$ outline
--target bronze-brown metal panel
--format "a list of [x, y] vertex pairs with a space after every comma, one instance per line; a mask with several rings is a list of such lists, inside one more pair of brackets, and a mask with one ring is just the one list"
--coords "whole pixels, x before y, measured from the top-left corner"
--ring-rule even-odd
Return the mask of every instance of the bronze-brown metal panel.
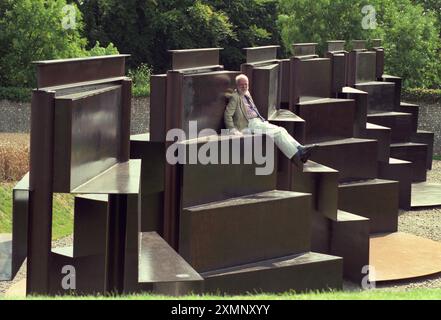
[[[241, 69], [241, 73], [247, 76], [249, 81], [249, 88], [253, 88], [253, 74], [254, 66], [253, 64], [243, 63], [245, 64], [241, 64], [240, 71]], [[252, 94], [254, 97], [253, 93]]]
[[343, 259], [343, 272], [344, 278], [348, 279], [356, 283], [361, 285], [363, 278], [367, 275], [363, 272], [363, 268], [369, 264], [369, 228], [370, 222], [368, 218], [363, 217], [339, 210], [337, 219], [332, 222], [331, 254], [342, 257]]
[[[179, 200], [178, 169], [176, 165], [165, 164], [165, 180], [164, 203], [164, 238], [174, 249], [178, 249], [179, 217]], [[183, 110], [183, 101], [182, 97], [183, 83], [183, 74], [175, 71], [169, 71], [167, 74], [167, 95], [165, 128], [167, 131], [174, 128], [182, 128]], [[167, 141], [166, 148], [168, 148], [172, 143]]]
[[124, 286], [125, 264], [125, 251], [127, 232], [127, 204], [128, 199], [127, 195], [109, 195], [109, 217], [108, 221], [109, 227], [107, 237], [106, 266], [106, 292], [113, 292], [119, 294], [123, 293]]
[[373, 180], [344, 184], [339, 185], [339, 209], [358, 215], [365, 217], [370, 219], [370, 233], [393, 232], [397, 231], [398, 225], [398, 220], [399, 186], [397, 181], [375, 179]]
[[30, 205], [27, 264], [27, 294], [47, 294], [49, 290], [49, 276], [51, 241], [52, 213], [53, 160], [54, 140], [54, 127], [53, 122], [55, 105], [54, 100], [55, 94], [52, 92], [34, 91], [32, 95], [31, 122], [30, 155], [30, 166], [29, 185], [31, 190]]
[[283, 59], [285, 60], [280, 60], [280, 77], [279, 84], [281, 92], [280, 97], [280, 106], [287, 109], [289, 108], [290, 96], [290, 60], [288, 59]]
[[143, 284], [147, 283], [170, 282], [176, 283], [181, 282], [199, 282], [203, 280], [201, 276], [155, 232], [142, 232], [140, 242], [139, 267], [139, 282]]
[[412, 162], [412, 182], [422, 182], [426, 181], [427, 175], [426, 167], [427, 165], [427, 159], [428, 147], [426, 144], [416, 143], [412, 143], [401, 143], [391, 144], [391, 157]]
[[294, 56], [306, 56], [315, 55], [316, 53], [316, 49], [317, 43], [298, 43], [292, 45], [292, 51]]
[[417, 132], [412, 135], [411, 140], [413, 142], [426, 144], [427, 146], [427, 167], [426, 165], [427, 170], [431, 170], [432, 169], [432, 165], [434, 149], [434, 142], [435, 136], [433, 132], [424, 131], [422, 130], [418, 130]]
[[266, 46], [247, 48], [243, 48], [246, 52], [246, 62], [249, 63], [253, 63], [265, 61], [269, 61], [276, 60], [277, 58], [277, 51], [280, 46], [276, 45], [278, 46]]
[[130, 136], [131, 129], [130, 127], [131, 113], [132, 87], [132, 80], [128, 79], [122, 81], [121, 90], [121, 111], [120, 117], [121, 121], [120, 130], [120, 138], [119, 142], [120, 144], [120, 148], [118, 158], [118, 162], [127, 162], [130, 158]]
[[121, 77], [125, 75], [125, 59], [130, 55], [115, 55], [113, 56], [107, 56], [87, 58], [61, 60], [39, 61], [34, 63], [37, 67], [37, 84], [38, 88], [55, 86], [72, 83], [84, 82], [108, 78]]
[[277, 111], [279, 103], [278, 104], [279, 90], [279, 64], [273, 64], [267, 66], [254, 68], [253, 77], [253, 86], [251, 89], [252, 96], [260, 114], [267, 119], [271, 117]]
[[331, 66], [330, 59], [320, 58], [308, 60], [300, 60], [292, 57], [291, 62], [291, 96], [290, 103], [291, 107], [299, 102], [318, 99], [319, 98], [329, 98], [331, 94]]
[[418, 183], [412, 184], [412, 188], [411, 205], [412, 209], [416, 209], [420, 207], [439, 207], [441, 204], [441, 184], [435, 183], [421, 182], [423, 183]]
[[394, 110], [399, 111], [400, 109], [401, 100], [402, 84], [402, 78], [394, 76], [387, 75], [383, 75], [382, 77], [383, 81], [388, 82], [394, 83], [395, 84], [394, 101]]
[[78, 194], [139, 194], [139, 189], [141, 166], [141, 160], [134, 159], [123, 163], [118, 163], [99, 175], [71, 191], [71, 193]]
[[319, 291], [332, 289], [341, 290], [342, 286], [342, 275], [343, 263], [342, 258], [310, 252], [305, 254], [264, 261], [252, 264], [226, 269], [218, 270], [201, 274], [205, 280], [205, 284], [204, 288], [206, 292], [216, 294], [243, 294], [243, 292], [263, 293], [274, 292], [286, 292], [292, 290], [299, 292], [315, 290]]
[[342, 97], [349, 99], [355, 99], [355, 110], [354, 133], [354, 137], [362, 137], [361, 135], [364, 131], [366, 127], [367, 120], [368, 98], [368, 93], [354, 88], [348, 87], [344, 87], [342, 90]]
[[377, 81], [376, 72], [376, 52], [357, 52], [356, 57], [356, 83], [360, 83], [372, 81]]
[[328, 98], [309, 102], [301, 103], [297, 104], [297, 114], [306, 121], [305, 127], [306, 127], [305, 133], [306, 143], [315, 143], [325, 141], [341, 139], [353, 137], [354, 131], [355, 100], [333, 99]]
[[327, 50], [328, 52], [339, 51], [344, 51], [345, 47], [345, 41], [339, 40], [335, 40], [331, 41], [327, 41], [328, 46]]
[[165, 124], [166, 118], [167, 88], [167, 77], [164, 73], [163, 75], [152, 75], [150, 79], [151, 92], [150, 97], [150, 132], [152, 141], [160, 141], [164, 142], [166, 139], [166, 133]]
[[352, 40], [353, 51], [354, 50], [366, 50], [366, 45], [367, 41], [365, 40]]
[[315, 151], [311, 157], [312, 160], [332, 168], [339, 171], [340, 175], [339, 178], [341, 182], [376, 178], [377, 174], [377, 141], [373, 140], [349, 138], [350, 139], [339, 140], [319, 143], [320, 147]]
[[411, 210], [411, 200], [412, 178], [412, 163], [408, 161], [401, 160], [393, 158], [389, 158], [387, 162], [379, 162], [379, 178], [385, 179], [394, 180], [399, 182], [399, 208], [405, 210]]
[[320, 164], [312, 161], [309, 161], [304, 164], [302, 171], [294, 166], [294, 172], [292, 176], [292, 191], [312, 193], [313, 207], [320, 215], [336, 220], [337, 216], [338, 205], [337, 204], [338, 197], [337, 192], [339, 175], [338, 171]]
[[352, 51], [348, 54], [348, 58], [347, 77], [347, 86], [349, 86], [351, 87], [355, 85], [356, 81], [356, 59], [357, 53], [356, 51]]
[[113, 86], [108, 88], [96, 91], [92, 94], [83, 93], [79, 95], [72, 95], [56, 98], [55, 114], [54, 161], [54, 192], [69, 192], [117, 163], [120, 149], [121, 133], [121, 86]]
[[[287, 191], [269, 191], [263, 193], [247, 195], [239, 198], [186, 208], [182, 211], [181, 224], [180, 253], [196, 271], [202, 272], [249, 263], [310, 251], [310, 221], [311, 199], [309, 194], [291, 192]], [[233, 220], [235, 227], [230, 227]]]
[[206, 48], [202, 49], [195, 49], [173, 50], [169, 50], [172, 54], [172, 66], [173, 70], [185, 69], [196, 68], [211, 67], [215, 66], [219, 64], [219, 55], [221, 48]]
[[13, 205], [12, 212], [13, 210], [12, 233], [12, 255], [11, 276], [11, 280], [14, 278], [27, 256], [28, 246], [28, 224], [31, 190], [17, 189], [17, 185], [13, 191]]
[[108, 195], [85, 195], [83, 196], [76, 196], [74, 204], [74, 234], [73, 253], [74, 257], [93, 255], [101, 255], [104, 259], [106, 252], [106, 244], [108, 225]]
[[[182, 123], [178, 127], [183, 129], [188, 138], [189, 135], [189, 121], [197, 121], [198, 133], [204, 129], [211, 129], [216, 130], [219, 134], [221, 129], [225, 128], [224, 119], [224, 114], [226, 106], [228, 102], [228, 98], [235, 88], [235, 77], [240, 73], [227, 71], [220, 71], [208, 73], [184, 75], [182, 82], [181, 101], [174, 107], [178, 108], [182, 104]], [[177, 108], [173, 111], [177, 114]], [[176, 99], [181, 98], [177, 95]]]
[[395, 104], [395, 96], [396, 91], [395, 84], [391, 82], [382, 82], [375, 81], [371, 82], [361, 83], [355, 85], [355, 88], [364, 91], [368, 93], [368, 114], [385, 112], [386, 111], [392, 111], [396, 110], [394, 106]]
[[140, 232], [155, 231], [162, 236], [164, 225], [163, 216], [164, 198], [164, 178], [166, 161], [165, 156], [166, 151], [165, 146], [165, 142], [157, 142], [149, 141], [150, 137], [147, 133], [142, 135], [135, 135], [131, 137], [131, 158], [136, 159], [141, 159], [141, 228]]
[[384, 74], [385, 55], [384, 49], [382, 48], [374, 48], [374, 49], [376, 53], [376, 75], [377, 79], [381, 79]]
[[[105, 294], [105, 269], [104, 260], [102, 255], [93, 255], [78, 257], [73, 256], [73, 247], [65, 247], [63, 248], [55, 248], [51, 253], [50, 278], [50, 287], [49, 294], [54, 295], [63, 296], [68, 295], [72, 296], [87, 295], [101, 295]], [[73, 290], [67, 290], [62, 287], [63, 280], [66, 276], [66, 274], [62, 272], [64, 266], [73, 266], [75, 269], [75, 282], [76, 288]]]
[[[275, 160], [275, 164], [274, 171], [267, 175], [256, 175], [256, 168], [264, 167], [264, 165], [250, 164], [245, 164], [245, 144], [254, 145], [256, 136], [248, 135], [243, 136], [227, 136], [222, 138], [214, 137], [211, 142], [197, 141], [187, 142], [185, 146], [187, 157], [193, 147], [199, 154], [201, 147], [215, 147], [222, 151], [225, 145], [228, 147], [228, 164], [220, 164], [221, 153], [218, 154], [219, 159], [217, 164], [204, 165], [200, 163], [194, 164], [187, 163], [181, 167], [181, 204], [182, 208], [203, 204], [215, 201], [226, 200], [230, 198], [276, 189], [276, 184], [277, 164]], [[238, 160], [239, 164], [233, 164], [233, 151], [238, 152], [233, 148], [233, 144], [240, 143], [240, 157]], [[262, 137], [262, 150], [266, 150], [266, 143], [264, 137]]]
[[[418, 130], [419, 109], [419, 106], [414, 104], [407, 103], [401, 102], [400, 107], [397, 111], [412, 114], [412, 123], [411, 127], [412, 133], [416, 133]], [[419, 141], [415, 141], [413, 142], [417, 142]]]
[[141, 214], [140, 210], [141, 202], [141, 198], [139, 194], [127, 195], [127, 204], [126, 229], [125, 233], [126, 233], [124, 256], [124, 293], [126, 294], [140, 290], [140, 286], [138, 282], [139, 259], [140, 253], [140, 244]]
[[331, 62], [332, 66], [332, 91], [333, 97], [337, 97], [342, 90], [342, 88], [346, 86], [347, 82], [347, 70], [348, 58], [347, 53], [330, 53]]
[[408, 113], [396, 112], [386, 112], [384, 113], [380, 113], [372, 114], [368, 116], [368, 122], [371, 123], [390, 128], [391, 130], [391, 143], [405, 142], [409, 142], [411, 138], [412, 132], [412, 115]]
[[379, 161], [388, 162], [390, 157], [391, 132], [390, 128], [385, 127], [369, 123], [367, 123], [366, 128], [359, 133], [357, 137], [368, 139], [373, 139], [377, 140], [378, 144], [377, 143], [378, 149], [377, 158]]

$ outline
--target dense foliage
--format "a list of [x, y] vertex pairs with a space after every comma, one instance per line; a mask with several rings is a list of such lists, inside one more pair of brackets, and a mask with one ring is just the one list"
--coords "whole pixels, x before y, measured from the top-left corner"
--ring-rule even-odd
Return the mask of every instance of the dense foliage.
[[[386, 51], [386, 72], [404, 77], [406, 87], [439, 88], [441, 83], [440, 45], [441, 13], [439, 0], [273, 0], [164, 0], [1, 0], [0, 7], [0, 86], [28, 87], [33, 85], [33, 68], [30, 61], [36, 60], [106, 54], [119, 52], [132, 54], [129, 66], [144, 85], [145, 74], [163, 72], [170, 67], [170, 54], [166, 51], [172, 49], [211, 47], [223, 47], [221, 61], [229, 69], [237, 69], [244, 60], [243, 48], [257, 45], [282, 44], [282, 55], [289, 57], [291, 44], [295, 42], [319, 42], [319, 53], [323, 53], [326, 41], [338, 39], [345, 40], [383, 38]], [[66, 17], [65, 4], [74, 5], [76, 24], [75, 28], [64, 29], [62, 22]], [[367, 21], [370, 28], [364, 28]]]
[[[117, 52], [116, 48], [110, 45], [106, 48], [101, 48], [96, 44], [91, 52], [85, 50], [88, 40], [81, 35], [83, 24], [81, 14], [76, 6], [66, 7], [66, 0], [2, 0], [0, 7], [0, 80], [1, 86], [26, 87], [34, 86], [34, 75], [35, 71], [31, 63], [32, 61], [85, 56], [91, 55], [113, 53]], [[71, 16], [76, 18], [69, 20]]]
[[222, 56], [224, 64], [229, 68], [237, 68], [243, 60], [243, 47], [274, 42], [279, 42], [275, 22], [277, 15], [277, 0], [231, 0], [227, 1], [179, 0], [160, 1], [148, 0], [144, 1], [130, 0], [122, 2], [118, 0], [90, 0], [80, 6], [86, 23], [85, 32], [90, 42], [99, 41], [104, 44], [112, 42], [118, 47], [121, 52], [133, 54], [131, 65], [146, 63], [152, 66], [155, 72], [163, 72], [170, 66], [170, 57], [166, 50], [175, 49], [212, 47], [225, 47]]
[[[281, 37], [284, 45], [288, 48], [293, 42], [318, 42], [320, 51], [322, 54], [326, 40], [336, 40], [369, 39], [379, 38], [383, 39], [386, 55], [386, 72], [403, 77], [406, 86], [417, 87], [439, 87], [441, 83], [440, 44], [437, 21], [434, 12], [426, 10], [420, 5], [414, 3], [410, 0], [354, 0], [349, 2], [345, 0], [317, 0], [313, 1], [303, 0], [280, 0], [279, 15], [278, 23], [281, 31]], [[363, 8], [369, 4], [375, 11], [375, 24], [372, 24], [372, 28], [363, 28], [363, 24], [372, 12], [368, 10], [363, 13]]]

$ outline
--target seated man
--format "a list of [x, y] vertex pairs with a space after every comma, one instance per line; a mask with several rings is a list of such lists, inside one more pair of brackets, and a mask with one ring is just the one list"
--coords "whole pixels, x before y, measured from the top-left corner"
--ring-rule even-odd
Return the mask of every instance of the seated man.
[[270, 135], [279, 149], [295, 164], [299, 166], [300, 162], [304, 163], [308, 160], [312, 152], [318, 145], [303, 146], [299, 143], [287, 132], [285, 128], [271, 124], [260, 115], [254, 103], [248, 90], [248, 77], [242, 74], [236, 77], [236, 85], [237, 89], [231, 96], [224, 114], [224, 119], [226, 127], [233, 134], [240, 135], [243, 131], [247, 130], [253, 133], [256, 131]]

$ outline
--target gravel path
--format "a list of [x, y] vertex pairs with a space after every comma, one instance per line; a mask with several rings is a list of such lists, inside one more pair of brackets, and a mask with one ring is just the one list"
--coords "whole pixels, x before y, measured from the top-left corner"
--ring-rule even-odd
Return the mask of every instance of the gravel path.
[[[441, 242], [441, 208], [429, 209], [407, 211], [400, 211], [399, 216], [399, 231], [408, 233], [427, 238], [432, 240]], [[441, 274], [431, 276], [417, 279], [386, 283], [377, 284], [377, 289], [397, 290], [405, 290], [417, 288], [441, 288]], [[0, 282], [0, 297], [6, 292], [11, 285], [16, 283], [21, 280], [26, 276], [26, 263], [24, 263], [18, 274], [12, 282]], [[441, 161], [434, 161], [432, 170], [428, 172], [428, 182], [441, 183]], [[69, 236], [53, 242], [53, 247], [60, 247], [71, 246], [73, 241], [73, 237]], [[344, 290], [360, 290], [359, 287], [349, 282], [344, 282]]]

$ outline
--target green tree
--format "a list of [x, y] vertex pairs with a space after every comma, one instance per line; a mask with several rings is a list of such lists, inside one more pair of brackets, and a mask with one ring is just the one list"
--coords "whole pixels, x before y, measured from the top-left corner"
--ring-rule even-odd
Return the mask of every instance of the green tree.
[[123, 2], [119, 0], [91, 0], [81, 6], [87, 24], [85, 31], [90, 42], [99, 41], [104, 44], [112, 42], [123, 52], [132, 54], [131, 66], [135, 67], [143, 63], [154, 66], [154, 72], [162, 72], [168, 69], [170, 65], [170, 56], [166, 51], [172, 49], [195, 48], [218, 46], [234, 38], [232, 27], [227, 15], [223, 11], [218, 11], [205, 1], [175, 0], [163, 1], [147, 0], [143, 1], [137, 0], [128, 0]]
[[441, 87], [441, 66], [439, 62], [441, 58], [440, 51], [440, 42], [437, 21], [434, 12], [426, 12], [422, 6], [414, 3], [410, 0], [395, 0], [391, 1], [379, 0], [371, 0], [377, 11], [377, 18], [379, 22], [379, 26], [376, 30], [372, 30], [372, 36], [384, 39], [384, 45], [386, 52], [386, 72], [403, 77], [405, 86], [410, 87], [416, 87], [437, 88]]
[[[82, 16], [76, 5], [67, 6], [66, 0], [5, 0], [1, 2], [0, 27], [0, 82], [2, 86], [30, 87], [35, 85], [35, 71], [31, 61], [87, 56], [91, 54], [86, 49], [87, 39], [80, 36], [83, 25]], [[108, 46], [103, 52], [118, 52], [114, 47]], [[95, 47], [95, 52], [98, 53], [98, 47]]]
[[[386, 52], [386, 72], [403, 77], [406, 86], [440, 87], [441, 79], [441, 68], [439, 64], [440, 55], [439, 50], [440, 48], [436, 18], [432, 12], [426, 12], [422, 6], [414, 3], [410, 0], [354, 0], [350, 2], [343, 0], [318, 0], [314, 1], [300, 0], [293, 1], [285, 0], [280, 0], [278, 24], [280, 28], [282, 41], [288, 52], [293, 42], [316, 42], [320, 43], [319, 52], [323, 54], [325, 42], [329, 40], [345, 40], [382, 38]], [[366, 16], [362, 12], [362, 8], [367, 5], [371, 5], [375, 10], [377, 26], [372, 29], [363, 29], [362, 21]]]
[[235, 36], [220, 44], [224, 47], [222, 54], [222, 60], [227, 69], [237, 70], [241, 64], [245, 60], [243, 48], [261, 45], [280, 44], [280, 38], [277, 26], [275, 22], [277, 19], [277, 12], [278, 0], [229, 0], [225, 1], [215, 0], [206, 1], [214, 6], [213, 7], [227, 15], [232, 25]]

